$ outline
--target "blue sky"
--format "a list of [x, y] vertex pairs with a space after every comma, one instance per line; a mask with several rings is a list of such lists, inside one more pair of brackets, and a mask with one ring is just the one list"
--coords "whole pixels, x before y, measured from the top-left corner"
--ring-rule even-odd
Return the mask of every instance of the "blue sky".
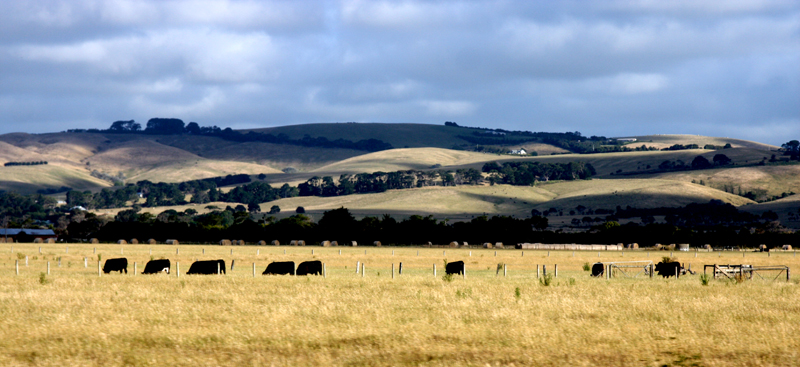
[[134, 119], [143, 125], [152, 117], [174, 117], [220, 127], [247, 128], [318, 122], [407, 122], [440, 124], [451, 120], [463, 125], [539, 131], [579, 131], [586, 135], [624, 136], [628, 135], [678, 133], [744, 138], [778, 145], [800, 137], [800, 2], [791, 0], [666, 1], [654, 0], [555, 1], [136, 1], [121, 0], [41, 1], [0, 1], [0, 133], [18, 132], [41, 133], [76, 128], [107, 128], [113, 121]]

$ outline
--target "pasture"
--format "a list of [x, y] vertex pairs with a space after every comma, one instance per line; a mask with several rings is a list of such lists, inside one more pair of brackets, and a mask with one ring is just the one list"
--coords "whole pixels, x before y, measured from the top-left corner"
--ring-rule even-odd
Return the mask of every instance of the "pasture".
[[[592, 279], [582, 265], [599, 261], [659, 260], [670, 252], [639, 250], [619, 252], [518, 250], [368, 247], [301, 247], [188, 245], [0, 244], [0, 365], [45, 366], [78, 365], [94, 366], [237, 365], [263, 366], [328, 365], [552, 365], [719, 366], [798, 365], [800, 358], [800, 276], [800, 262], [794, 252], [755, 253], [751, 252], [674, 252], [674, 257], [701, 272], [703, 264], [789, 265], [794, 272], [789, 282], [711, 280], [705, 287], [697, 275], [671, 279], [645, 278]], [[320, 260], [326, 264], [327, 277], [260, 276], [270, 261], [299, 261]], [[235, 260], [235, 268], [226, 275], [184, 275], [194, 260]], [[98, 255], [102, 258], [128, 257], [128, 274], [97, 274]], [[140, 274], [149, 259], [170, 258], [173, 273], [146, 276], [132, 273], [134, 261]], [[467, 276], [444, 279], [444, 260], [466, 262]], [[545, 285], [537, 278], [536, 265], [546, 265], [550, 275], [558, 263], [558, 276]], [[366, 274], [356, 274], [356, 262], [366, 263]], [[497, 264], [507, 264], [507, 276], [497, 272]], [[403, 275], [391, 274], [401, 261], [404, 267]], [[175, 274], [176, 263], [180, 263], [181, 275]], [[19, 261], [19, 275], [15, 275], [15, 261]]]

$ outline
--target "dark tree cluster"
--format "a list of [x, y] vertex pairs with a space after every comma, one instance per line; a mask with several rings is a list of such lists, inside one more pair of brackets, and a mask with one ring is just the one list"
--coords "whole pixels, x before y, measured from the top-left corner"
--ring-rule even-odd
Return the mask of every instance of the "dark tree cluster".
[[3, 165], [6, 166], [29, 166], [42, 165], [46, 165], [49, 163], [46, 161], [32, 161], [30, 162], [7, 162]]
[[482, 171], [490, 174], [489, 180], [493, 183], [495, 182], [513, 185], [532, 185], [538, 181], [588, 179], [597, 173], [591, 164], [582, 162], [556, 163], [526, 162], [504, 162], [502, 166], [495, 162], [490, 162], [483, 166]]

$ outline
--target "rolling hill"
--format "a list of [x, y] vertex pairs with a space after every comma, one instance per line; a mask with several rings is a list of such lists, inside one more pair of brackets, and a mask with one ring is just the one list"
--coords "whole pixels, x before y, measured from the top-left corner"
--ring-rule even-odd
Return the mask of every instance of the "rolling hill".
[[[116, 176], [122, 173], [127, 181], [177, 182], [233, 174], [266, 174], [266, 181], [275, 186], [285, 183], [296, 185], [312, 177], [382, 171], [474, 168], [479, 169], [486, 163], [525, 160], [553, 163], [580, 161], [591, 163], [597, 171], [596, 179], [585, 181], [540, 183], [534, 187], [498, 186], [429, 187], [372, 194], [335, 197], [296, 197], [261, 204], [263, 211], [276, 204], [285, 210], [280, 216], [292, 215], [295, 207], [303, 206], [313, 215], [338, 207], [347, 207], [358, 215], [400, 214], [427, 214], [458, 220], [484, 214], [527, 216], [532, 209], [543, 210], [553, 208], [568, 210], [578, 205], [597, 208], [677, 206], [718, 199], [757, 213], [773, 209], [783, 217], [800, 205], [795, 196], [768, 203], [757, 204], [751, 200], [724, 191], [761, 190], [769, 195], [780, 195], [785, 192], [800, 192], [800, 164], [757, 165], [775, 154], [776, 146], [741, 140], [690, 135], [660, 135], [638, 136], [632, 147], [644, 145], [662, 148], [676, 144], [731, 145], [731, 149], [709, 150], [644, 151], [595, 154], [575, 154], [551, 145], [532, 142], [508, 147], [538, 151], [538, 156], [517, 156], [448, 149], [466, 144], [459, 136], [476, 131], [457, 127], [419, 124], [336, 123], [286, 126], [254, 130], [262, 133], [283, 134], [297, 140], [305, 135], [348, 140], [378, 139], [390, 143], [396, 148], [372, 153], [349, 149], [316, 147], [258, 142], [238, 142], [210, 136], [90, 133], [8, 134], [0, 136], [0, 162], [48, 161], [49, 165], [0, 167], [0, 189], [27, 193], [66, 186], [81, 190], [95, 190], [112, 187], [112, 183], [90, 176], [92, 170]], [[681, 161], [688, 164], [699, 154], [711, 161], [716, 154], [724, 154], [733, 160], [733, 165], [703, 170], [658, 172], [654, 169], [664, 161]], [[290, 174], [281, 172], [288, 167], [295, 168]]]

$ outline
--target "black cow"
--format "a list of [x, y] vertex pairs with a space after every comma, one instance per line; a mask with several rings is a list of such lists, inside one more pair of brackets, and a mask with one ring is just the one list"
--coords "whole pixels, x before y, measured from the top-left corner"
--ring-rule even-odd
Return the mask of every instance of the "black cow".
[[322, 265], [321, 261], [306, 261], [299, 264], [296, 271], [296, 275], [300, 276], [309, 275], [322, 275]]
[[128, 263], [127, 258], [115, 258], [111, 259], [107, 259], [104, 265], [103, 270], [104, 273], [109, 273], [112, 271], [118, 271], [121, 273], [124, 271], [127, 275], [127, 269]]
[[291, 275], [294, 273], [295, 265], [294, 261], [286, 261], [284, 262], [274, 262], [270, 263], [262, 274], [263, 275]]
[[671, 262], [665, 262], [661, 261], [655, 265], [655, 272], [665, 278], [675, 276], [685, 275], [685, 270], [681, 264], [677, 261]]
[[141, 274], [155, 274], [163, 272], [169, 273], [171, 265], [170, 260], [166, 259], [160, 259], [158, 260], [152, 260], [147, 263], [144, 270]]
[[446, 264], [446, 269], [445, 267], [446, 274], [463, 274], [465, 269], [464, 265], [465, 266], [463, 261], [458, 261], [454, 262], [451, 262]]
[[604, 275], [604, 266], [603, 264], [598, 262], [598, 263], [593, 264], [591, 270], [591, 275], [594, 277], [599, 277]]
[[224, 260], [214, 260], [196, 261], [191, 265], [189, 271], [185, 274], [217, 274], [218, 265], [219, 265], [219, 269], [222, 274], [226, 273]]

